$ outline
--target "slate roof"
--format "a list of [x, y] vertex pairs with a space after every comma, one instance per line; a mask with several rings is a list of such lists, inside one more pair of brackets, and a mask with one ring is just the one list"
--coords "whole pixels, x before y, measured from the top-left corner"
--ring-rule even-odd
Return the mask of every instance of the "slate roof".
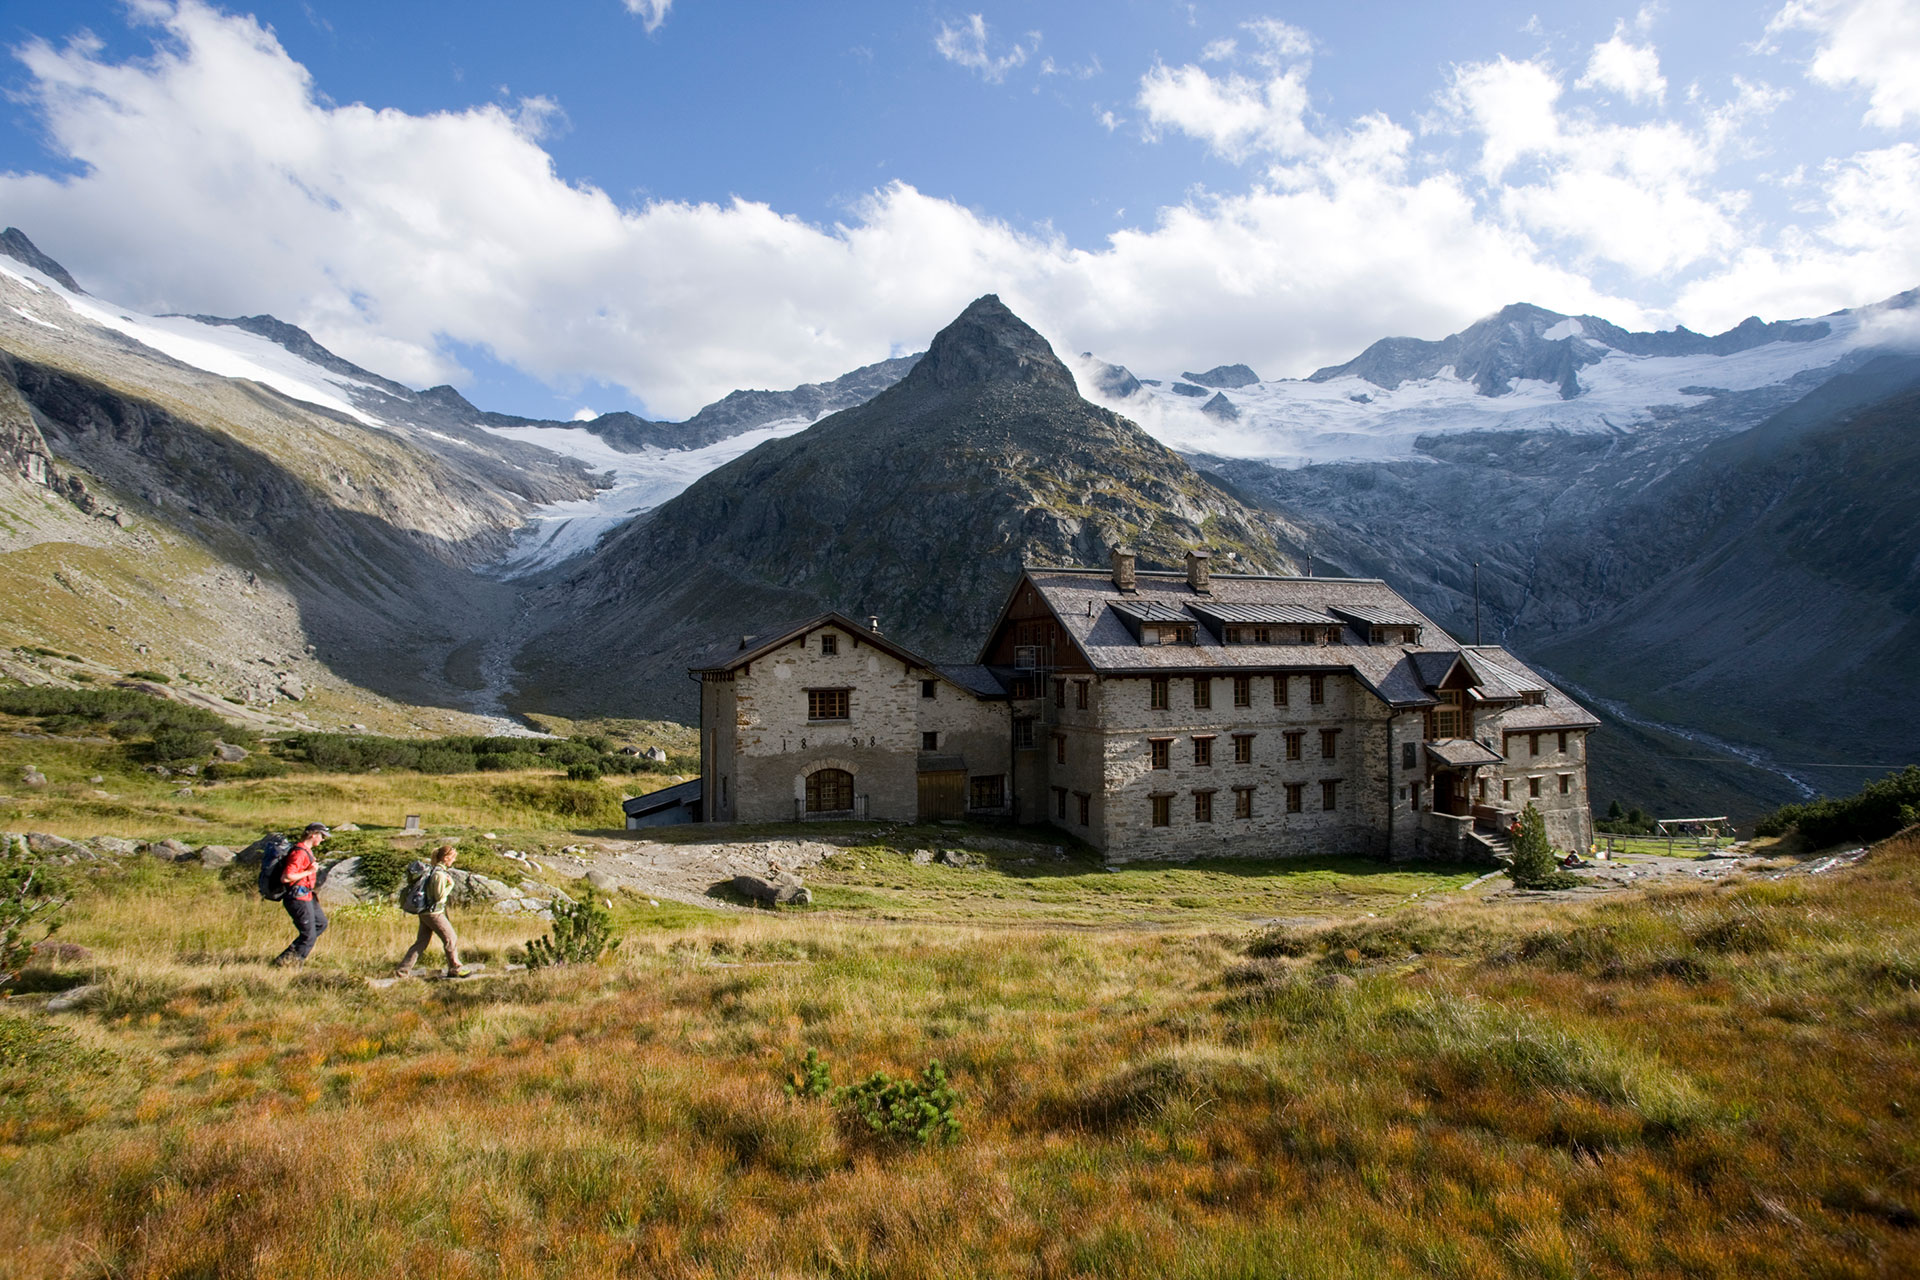
[[983, 699], [1005, 698], [1009, 692], [991, 668], [976, 664], [941, 664], [934, 668], [941, 677]]
[[639, 816], [681, 804], [696, 803], [702, 798], [702, 779], [696, 778], [640, 796], [626, 799], [622, 802], [623, 812], [628, 816]]
[[1341, 620], [1324, 611], [1295, 604], [1245, 603], [1229, 603], [1208, 601], [1202, 598], [1188, 605], [1193, 613], [1210, 622], [1217, 620], [1222, 623], [1331, 626], [1339, 624]]
[[761, 658], [824, 626], [832, 626], [893, 656], [898, 661], [944, 679], [978, 698], [1006, 698], [1006, 689], [987, 668], [972, 664], [935, 664], [863, 624], [836, 612], [828, 612], [776, 632], [741, 637], [736, 641], [707, 648], [689, 669], [692, 674], [733, 670]]
[[[1135, 592], [1121, 594], [1106, 569], [1027, 567], [1026, 577], [1050, 606], [1068, 640], [1094, 670], [1106, 674], [1350, 671], [1388, 704], [1401, 708], [1435, 705], [1433, 689], [1463, 657], [1482, 686], [1482, 701], [1518, 701], [1521, 690], [1540, 689], [1546, 698], [1542, 707], [1511, 706], [1502, 717], [1507, 727], [1587, 727], [1599, 721], [1498, 646], [1463, 647], [1381, 580], [1213, 574], [1208, 594], [1194, 593], [1184, 573], [1138, 572]], [[1250, 610], [1307, 615], [1307, 624], [1333, 625], [1339, 615], [1393, 619], [1383, 624], [1422, 627], [1421, 645], [1369, 644], [1359, 628], [1342, 624], [1342, 642], [1326, 645], [1224, 645], [1208, 627], [1196, 628], [1194, 645], [1142, 645], [1116, 609], [1123, 605], [1134, 611], [1145, 605], [1182, 619], [1220, 618]]]
[[1426, 742], [1425, 751], [1443, 764], [1454, 767], [1503, 763], [1505, 758], [1498, 752], [1477, 741], [1469, 739], [1447, 739]]
[[1363, 625], [1404, 626], [1425, 626], [1425, 620], [1408, 608], [1382, 607], [1370, 605], [1349, 605], [1338, 607], [1335, 611], [1347, 620]]

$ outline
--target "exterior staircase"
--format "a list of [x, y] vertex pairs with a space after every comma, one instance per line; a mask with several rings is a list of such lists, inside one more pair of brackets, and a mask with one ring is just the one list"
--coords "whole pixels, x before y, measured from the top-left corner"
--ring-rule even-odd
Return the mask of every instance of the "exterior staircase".
[[1468, 838], [1470, 842], [1481, 847], [1489, 861], [1503, 865], [1511, 865], [1513, 854], [1512, 841], [1505, 831], [1476, 829], [1469, 834]]

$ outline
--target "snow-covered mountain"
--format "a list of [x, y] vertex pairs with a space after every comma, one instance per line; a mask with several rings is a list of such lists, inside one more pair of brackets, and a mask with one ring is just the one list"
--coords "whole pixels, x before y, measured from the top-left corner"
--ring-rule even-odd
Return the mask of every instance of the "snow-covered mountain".
[[1384, 338], [1350, 361], [1299, 379], [1258, 380], [1238, 387], [1218, 376], [1183, 374], [1180, 379], [1152, 378], [1083, 355], [1075, 369], [1090, 398], [1134, 418], [1164, 442], [1186, 453], [1257, 460], [1285, 468], [1325, 462], [1385, 462], [1423, 457], [1420, 441], [1451, 434], [1517, 431], [1634, 434], [1704, 412], [1732, 431], [1751, 425], [1810, 388], [1809, 375], [1833, 376], [1880, 354], [1920, 344], [1920, 290], [1813, 320], [1764, 323], [1755, 317], [1718, 336], [1680, 330], [1632, 333], [1594, 316], [1569, 316], [1524, 304], [1512, 305], [1441, 341]]

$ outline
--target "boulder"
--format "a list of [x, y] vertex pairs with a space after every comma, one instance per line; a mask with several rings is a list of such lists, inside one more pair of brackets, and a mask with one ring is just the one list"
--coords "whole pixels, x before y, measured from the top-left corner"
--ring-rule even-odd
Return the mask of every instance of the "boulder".
[[657, 746], [649, 746], [643, 753], [645, 759], [654, 762], [664, 762], [668, 759], [665, 750]]
[[619, 753], [626, 756], [639, 756], [641, 753], [640, 748], [630, 745], [620, 747]]
[[617, 891], [620, 887], [619, 882], [609, 875], [596, 869], [587, 871], [585, 875], [586, 882], [595, 889], [609, 893]]
[[752, 875], [743, 874], [733, 877], [731, 884], [734, 889], [751, 899], [776, 905], [805, 905], [811, 903], [811, 893], [796, 877], [787, 876], [771, 881]]
[[277, 691], [283, 696], [292, 701], [299, 701], [304, 698], [306, 691], [303, 684], [298, 679], [286, 678], [278, 682]]
[[357, 856], [348, 856], [322, 865], [316, 888], [316, 896], [324, 905], [344, 905], [358, 902], [387, 901], [393, 899], [393, 893], [376, 891], [361, 881], [359, 874], [361, 859]]
[[48, 780], [45, 774], [32, 765], [24, 767], [21, 772], [21, 780], [24, 785], [31, 787], [44, 787], [48, 785]]
[[356, 824], [350, 822], [334, 825], [330, 830], [337, 833], [346, 832], [357, 832], [362, 829]]
[[107, 836], [97, 836], [86, 842], [98, 853], [106, 856], [121, 857], [133, 855], [140, 852], [140, 843], [133, 840]]
[[933, 862], [935, 855], [934, 851], [929, 849], [919, 849], [912, 852], [911, 859], [915, 866], [928, 866]]
[[64, 991], [52, 997], [45, 1006], [49, 1012], [63, 1012], [81, 1007], [87, 1003], [99, 992], [100, 988], [97, 984], [88, 984]]
[[50, 963], [83, 963], [93, 959], [93, 951], [79, 944], [51, 939], [45, 939], [33, 944], [31, 950], [34, 960]]
[[534, 897], [542, 900], [542, 908], [552, 902], [557, 902], [570, 906], [574, 904], [574, 900], [566, 893], [550, 885], [529, 879], [522, 882], [517, 891], [523, 897]]
[[214, 755], [218, 760], [228, 763], [236, 763], [246, 760], [251, 753], [245, 748], [215, 740]]
[[465, 905], [496, 902], [516, 898], [520, 896], [514, 889], [500, 881], [480, 874], [453, 868], [449, 873], [453, 881], [449, 901], [454, 905]]
[[195, 856], [193, 849], [178, 839], [171, 838], [149, 844], [146, 851], [151, 855], [169, 861], [185, 861]]
[[171, 793], [173, 798], [191, 798], [194, 794], [194, 789], [190, 786], [184, 786]]
[[45, 856], [90, 858], [94, 856], [91, 850], [74, 841], [48, 833], [35, 832], [26, 835], [26, 843], [31, 852]]
[[937, 855], [937, 860], [941, 865], [957, 868], [967, 867], [972, 861], [971, 856], [963, 850], [943, 849]]
[[234, 863], [238, 852], [229, 846], [207, 845], [199, 850], [198, 857], [201, 867], [209, 869], [219, 869]]

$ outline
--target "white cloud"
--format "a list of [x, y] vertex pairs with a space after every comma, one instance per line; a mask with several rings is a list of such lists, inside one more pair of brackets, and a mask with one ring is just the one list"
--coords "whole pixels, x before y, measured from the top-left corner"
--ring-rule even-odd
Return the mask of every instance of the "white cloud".
[[1829, 86], [1860, 85], [1868, 91], [1870, 104], [1864, 123], [1888, 129], [1900, 128], [1911, 119], [1920, 119], [1920, 9], [1910, 0], [1791, 0], [1769, 23], [1770, 34], [1792, 29], [1809, 29], [1819, 36], [1819, 45], [1808, 72], [1812, 80]]
[[1668, 83], [1660, 70], [1658, 52], [1650, 45], [1635, 45], [1625, 38], [1626, 23], [1620, 22], [1610, 39], [1593, 47], [1585, 74], [1576, 83], [1576, 87], [1609, 89], [1623, 95], [1632, 102], [1650, 101], [1664, 103]]
[[1235, 39], [1211, 41], [1202, 51], [1202, 61], [1232, 61], [1244, 56], [1261, 70], [1255, 78], [1233, 72], [1217, 77], [1196, 64], [1171, 67], [1159, 62], [1143, 77], [1136, 103], [1145, 114], [1149, 136], [1168, 127], [1205, 142], [1212, 151], [1237, 164], [1262, 153], [1284, 158], [1301, 156], [1317, 149], [1317, 141], [1308, 125], [1307, 58], [1312, 44], [1304, 32], [1275, 20], [1263, 19], [1243, 25], [1255, 37], [1254, 50], [1243, 55]]
[[571, 420], [577, 422], [589, 422], [601, 416], [598, 411], [590, 407], [583, 407], [575, 411]]
[[936, 36], [935, 47], [949, 61], [979, 73], [988, 83], [1001, 83], [1009, 72], [1024, 64], [1038, 48], [1042, 37], [1038, 31], [1028, 33], [1029, 44], [1015, 43], [1007, 52], [996, 57], [989, 52], [989, 33], [982, 14], [975, 13], [959, 26], [951, 26], [943, 22]]
[[1488, 199], [1517, 226], [1571, 243], [1578, 253], [1609, 262], [1646, 279], [1716, 261], [1739, 247], [1744, 236], [1737, 217], [1747, 202], [1744, 192], [1716, 188], [1711, 182], [1741, 123], [1778, 102], [1762, 88], [1741, 85], [1734, 101], [1719, 108], [1701, 106], [1701, 126], [1693, 129], [1667, 119], [1629, 126], [1606, 124], [1585, 113], [1563, 111], [1561, 81], [1546, 63], [1501, 59], [1457, 68], [1442, 100], [1457, 129], [1480, 138], [1479, 172], [1489, 185]]
[[1920, 147], [1906, 142], [1826, 164], [1823, 197], [1810, 208], [1817, 221], [1808, 227], [1788, 226], [1772, 245], [1748, 245], [1721, 271], [1683, 287], [1677, 308], [1697, 327], [1723, 328], [1756, 313], [1768, 318], [1816, 315], [1884, 297], [1920, 282]]
[[650, 33], [656, 31], [665, 20], [673, 0], [623, 0], [624, 7], [631, 13], [641, 18], [645, 28]]

